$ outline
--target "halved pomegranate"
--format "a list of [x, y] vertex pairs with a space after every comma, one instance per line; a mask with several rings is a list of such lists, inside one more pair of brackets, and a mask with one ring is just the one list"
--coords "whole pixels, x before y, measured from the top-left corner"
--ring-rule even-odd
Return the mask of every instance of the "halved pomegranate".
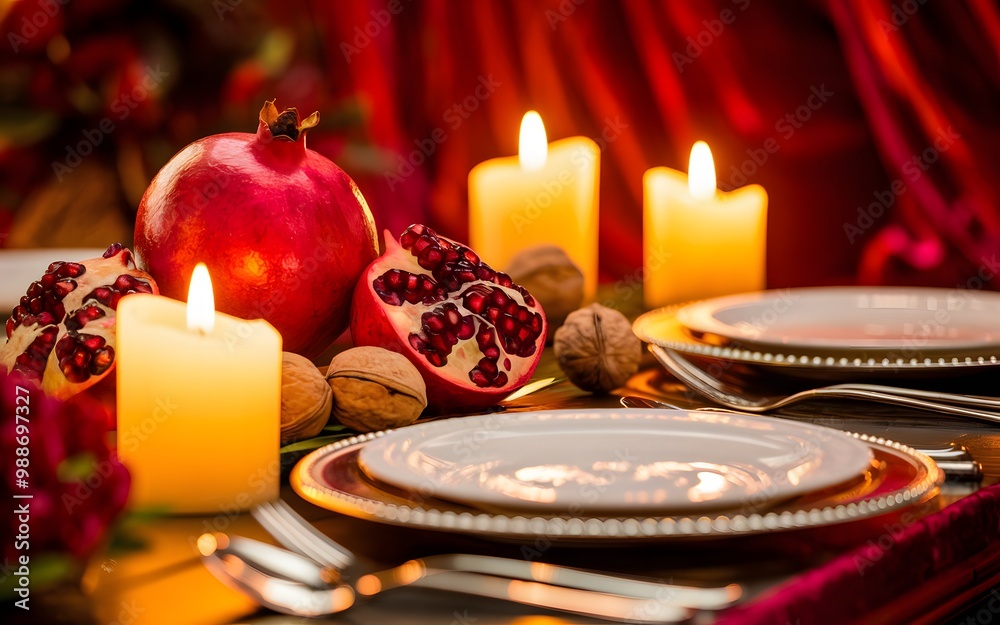
[[386, 231], [386, 251], [369, 266], [354, 292], [351, 323], [352, 336], [356, 345], [374, 345], [397, 351], [408, 357], [421, 373], [427, 385], [428, 405], [432, 410], [471, 410], [490, 406], [527, 383], [539, 362], [545, 342], [547, 322], [541, 306], [524, 288], [516, 284], [506, 274], [492, 270], [470, 248], [439, 235], [425, 225], [415, 224], [404, 230], [397, 244]]
[[6, 325], [7, 343], [0, 348], [0, 367], [14, 375], [35, 383], [48, 395], [58, 398], [66, 398], [93, 386], [112, 373], [115, 360], [115, 311], [122, 296], [132, 293], [159, 293], [156, 284], [148, 274], [136, 268], [131, 251], [119, 244], [113, 244], [102, 257], [78, 262], [53, 261], [39, 280], [32, 282], [18, 305], [14, 307]]

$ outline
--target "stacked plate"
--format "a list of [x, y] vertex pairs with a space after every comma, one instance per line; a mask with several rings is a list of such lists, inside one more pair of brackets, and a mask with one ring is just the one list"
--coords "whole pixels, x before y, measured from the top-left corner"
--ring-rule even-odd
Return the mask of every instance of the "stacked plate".
[[686, 305], [659, 309], [640, 316], [632, 329], [644, 341], [703, 358], [763, 367], [785, 375], [842, 380], [866, 377], [955, 375], [972, 373], [1000, 365], [1000, 293], [957, 289], [879, 287], [827, 287], [778, 290], [722, 297]]
[[348, 515], [389, 524], [512, 540], [556, 540], [578, 543], [647, 540], [690, 540], [823, 526], [879, 515], [908, 506], [934, 494], [942, 477], [933, 460], [897, 443], [807, 424], [739, 414], [661, 410], [567, 410], [485, 415], [433, 421], [397, 430], [359, 436], [320, 449], [303, 459], [292, 474], [292, 485], [300, 495], [316, 504]]

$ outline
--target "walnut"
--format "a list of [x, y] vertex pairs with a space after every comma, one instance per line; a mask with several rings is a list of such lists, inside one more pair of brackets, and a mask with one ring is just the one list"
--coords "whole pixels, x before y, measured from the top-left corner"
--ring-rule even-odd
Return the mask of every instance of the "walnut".
[[333, 395], [322, 374], [314, 364], [305, 357], [293, 353], [283, 352], [282, 357], [281, 428], [281, 440], [282, 444], [315, 436], [321, 432], [328, 422], [331, 412]]
[[511, 261], [506, 271], [514, 281], [522, 286], [541, 303], [549, 323], [548, 330], [550, 341], [556, 328], [563, 324], [567, 316], [581, 306], [584, 295], [584, 277], [580, 270], [560, 247], [552, 245], [540, 245], [521, 250]]
[[563, 326], [556, 331], [554, 350], [560, 366], [563, 371], [574, 384], [583, 389], [595, 392], [607, 392], [623, 385], [638, 369], [642, 353], [641, 341], [633, 334], [629, 320], [620, 312], [595, 303], [574, 312], [568, 316]]
[[355, 347], [336, 355], [331, 362], [326, 376], [334, 396], [333, 416], [341, 423], [362, 433], [407, 425], [417, 419], [427, 404], [425, 383], [416, 367], [403, 355], [378, 347]]

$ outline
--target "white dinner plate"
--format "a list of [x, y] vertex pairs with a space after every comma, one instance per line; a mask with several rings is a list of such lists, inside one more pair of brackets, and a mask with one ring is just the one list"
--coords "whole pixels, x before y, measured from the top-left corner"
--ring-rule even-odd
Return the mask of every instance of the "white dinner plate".
[[909, 353], [918, 356], [978, 350], [1000, 351], [1000, 293], [953, 289], [888, 287], [822, 287], [777, 290], [720, 297], [683, 306], [676, 311], [678, 322], [704, 340], [770, 349], [838, 351], [872, 355]]
[[865, 379], [883, 380], [898, 377], [913, 379], [969, 375], [985, 372], [1000, 366], [1000, 349], [979, 349], [931, 354], [918, 352], [910, 348], [875, 352], [790, 348], [770, 348], [759, 345], [719, 344], [703, 337], [697, 337], [678, 320], [677, 313], [680, 306], [652, 310], [639, 316], [633, 323], [633, 331], [642, 341], [709, 361], [722, 371], [728, 371], [735, 365], [757, 369], [768, 374], [801, 380], [821, 380], [827, 382], [854, 381]]
[[49, 265], [55, 261], [76, 261], [98, 257], [104, 253], [105, 249], [91, 248], [45, 248], [41, 249], [22, 249], [0, 250], [0, 319], [10, 314], [12, 308], [17, 305], [31, 283], [41, 277]]
[[787, 499], [862, 479], [872, 460], [869, 447], [839, 430], [771, 418], [745, 415], [661, 410], [568, 410], [477, 416], [430, 422], [390, 432], [364, 446], [357, 459], [363, 471], [373, 479], [416, 493], [489, 510], [525, 510], [543, 513], [634, 515], [640, 512], [676, 513], [746, 506]]
[[874, 461], [866, 479], [839, 488], [770, 505], [756, 503], [733, 510], [707, 511], [673, 515], [654, 512], [623, 516], [572, 514], [523, 514], [516, 510], [489, 511], [432, 497], [429, 493], [409, 493], [368, 477], [358, 465], [359, 452], [386, 433], [377, 431], [338, 441], [310, 453], [298, 463], [289, 478], [293, 489], [303, 498], [320, 507], [355, 518], [392, 526], [538, 546], [538, 540], [576, 547], [597, 547], [609, 545], [719, 540], [788, 531], [832, 529], [836, 527], [893, 514], [934, 496], [944, 476], [932, 459], [899, 443], [861, 434], [850, 435], [870, 448]]

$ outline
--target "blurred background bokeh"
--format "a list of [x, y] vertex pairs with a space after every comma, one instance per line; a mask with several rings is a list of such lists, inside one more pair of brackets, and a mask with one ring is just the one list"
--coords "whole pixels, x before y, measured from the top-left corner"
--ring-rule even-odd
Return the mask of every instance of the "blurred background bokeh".
[[769, 191], [768, 282], [773, 287], [854, 282], [967, 286], [973, 276], [994, 276], [1000, 229], [1000, 164], [1000, 10], [995, 0], [712, 0], [611, 2], [606, 0], [350, 0], [0, 0], [0, 247], [103, 247], [114, 241], [130, 242], [136, 206], [152, 175], [183, 145], [212, 133], [255, 130], [264, 99], [323, 116], [308, 138], [308, 146], [333, 159], [359, 183], [381, 227], [397, 232], [419, 220], [463, 241], [467, 234], [467, 173], [478, 161], [516, 153], [519, 118], [529, 108], [540, 110], [551, 139], [587, 135], [602, 145], [600, 267], [605, 281], [641, 279], [642, 173], [660, 164], [686, 170], [691, 143], [704, 138], [713, 148], [722, 189], [759, 182]]

